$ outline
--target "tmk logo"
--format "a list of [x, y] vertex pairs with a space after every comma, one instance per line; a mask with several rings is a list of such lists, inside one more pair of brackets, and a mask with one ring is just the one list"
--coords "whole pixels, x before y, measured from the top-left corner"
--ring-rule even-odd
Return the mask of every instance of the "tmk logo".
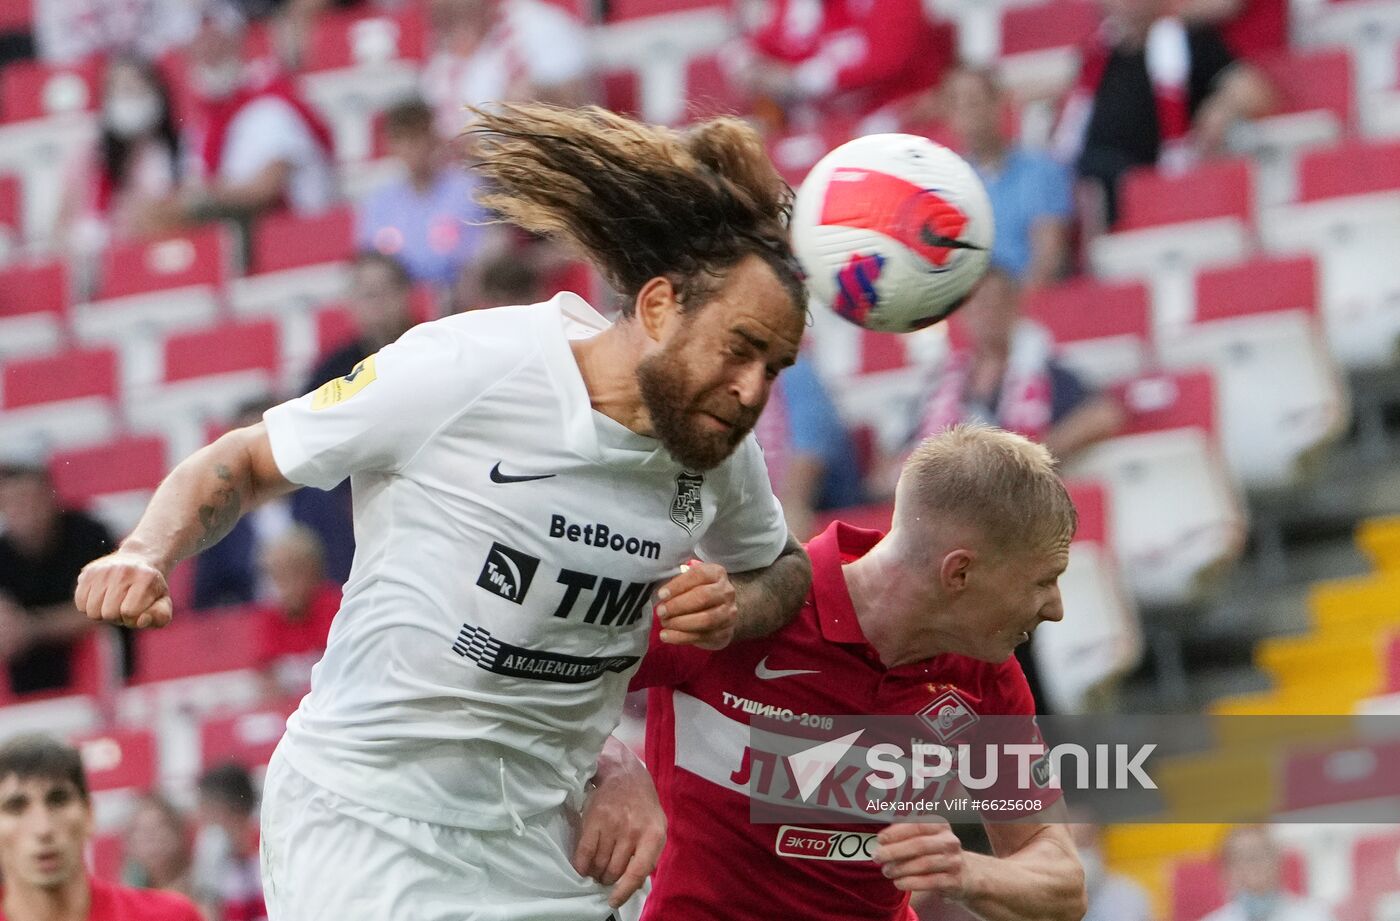
[[885, 259], [879, 254], [864, 255], [857, 253], [852, 255], [847, 263], [836, 275], [837, 293], [832, 308], [841, 316], [857, 324], [862, 324], [868, 315], [878, 304], [879, 297], [876, 285], [881, 273]]
[[484, 565], [476, 584], [482, 588], [517, 604], [523, 603], [539, 564], [539, 559], [494, 541], [489, 551]]

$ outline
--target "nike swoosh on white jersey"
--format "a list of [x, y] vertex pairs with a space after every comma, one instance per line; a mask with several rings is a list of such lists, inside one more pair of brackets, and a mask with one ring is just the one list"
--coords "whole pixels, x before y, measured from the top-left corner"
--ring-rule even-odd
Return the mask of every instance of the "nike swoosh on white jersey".
[[760, 680], [767, 680], [798, 675], [819, 673], [819, 670], [788, 669], [784, 670], [769, 669], [766, 664], [767, 655], [756, 665], [755, 674]]

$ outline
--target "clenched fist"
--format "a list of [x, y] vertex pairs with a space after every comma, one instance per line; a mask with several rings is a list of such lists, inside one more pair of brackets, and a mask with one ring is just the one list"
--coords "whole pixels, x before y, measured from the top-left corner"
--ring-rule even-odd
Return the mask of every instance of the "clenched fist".
[[725, 648], [733, 638], [738, 618], [735, 589], [724, 567], [717, 564], [692, 560], [679, 575], [673, 578], [656, 593], [660, 603], [655, 612], [661, 623], [660, 638], [662, 642], [678, 645], [693, 645], [711, 651]]
[[119, 550], [88, 564], [80, 573], [75, 594], [75, 604], [88, 618], [136, 628], [163, 627], [171, 622], [173, 611], [168, 585], [164, 573], [138, 554]]
[[957, 901], [967, 896], [966, 864], [960, 841], [947, 823], [893, 824], [878, 833], [878, 846], [872, 858], [881, 866], [885, 876], [893, 880], [897, 888], [903, 891], [928, 891]]

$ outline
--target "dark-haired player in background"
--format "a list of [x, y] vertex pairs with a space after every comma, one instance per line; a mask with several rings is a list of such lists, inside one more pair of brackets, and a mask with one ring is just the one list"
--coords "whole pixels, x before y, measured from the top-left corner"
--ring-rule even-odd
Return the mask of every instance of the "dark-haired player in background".
[[[272, 921], [373, 918], [425, 921], [602, 921], [609, 916], [609, 891], [570, 866], [572, 830], [584, 800], [648, 637], [654, 592], [665, 641], [719, 648], [733, 637], [769, 633], [793, 616], [810, 582], [810, 564], [787, 530], [750, 431], [779, 372], [794, 361], [804, 324], [805, 294], [785, 234], [791, 197], [752, 129], [734, 119], [711, 120], [682, 135], [601, 111], [507, 106], [475, 115], [480, 169], [492, 190], [482, 203], [528, 230], [576, 243], [625, 298], [621, 319], [611, 326], [581, 298], [565, 292], [547, 303], [474, 312], [423, 324], [316, 391], [268, 411], [260, 424], [230, 433], [175, 468], [120, 551], [86, 568], [76, 598], [89, 616], [149, 627], [171, 619], [165, 576], [177, 561], [220, 539], [248, 507], [300, 484], [328, 488], [351, 476], [357, 543], [354, 565], [321, 662], [269, 768], [262, 818], [263, 881]], [[630, 829], [602, 860], [605, 880], [615, 859], [628, 871], [614, 902], [640, 885], [661, 846], [657, 828]]]
[[643, 911], [643, 921], [713, 918], [753, 921], [795, 917], [817, 921], [902, 921], [913, 918], [909, 893], [957, 900], [988, 921], [1078, 921], [1085, 911], [1084, 878], [1054, 788], [1006, 792], [1007, 797], [1043, 800], [1040, 813], [1002, 816], [985, 826], [997, 857], [965, 853], [947, 823], [895, 824], [880, 830], [869, 824], [805, 827], [751, 822], [748, 776], [762, 771], [748, 749], [750, 711], [771, 707], [809, 716], [935, 714], [953, 733], [985, 716], [1032, 716], [1035, 704], [1012, 651], [1042, 623], [1063, 618], [1057, 582], [1066, 565], [1077, 516], [1046, 450], [1017, 435], [982, 425], [963, 425], [924, 440], [905, 463], [896, 495], [892, 529], [885, 535], [837, 523], [808, 544], [813, 567], [813, 588], [797, 618], [776, 634], [715, 652], [653, 645], [633, 685], [648, 687], [647, 758], [669, 821], [669, 838]]
[[83, 853], [92, 832], [92, 808], [85, 774], [78, 750], [43, 735], [27, 735], [13, 738], [0, 745], [0, 883], [0, 921], [203, 921], [200, 912], [189, 900], [172, 892], [132, 889], [107, 883], [87, 875]]

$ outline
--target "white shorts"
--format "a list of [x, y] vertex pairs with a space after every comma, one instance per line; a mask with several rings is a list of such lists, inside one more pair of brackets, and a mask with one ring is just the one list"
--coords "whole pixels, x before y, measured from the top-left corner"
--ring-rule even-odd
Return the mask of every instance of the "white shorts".
[[570, 921], [606, 921], [635, 915], [632, 903], [615, 916], [608, 906], [608, 888], [578, 875], [570, 865], [575, 833], [564, 808], [527, 820], [525, 832], [475, 830], [429, 823], [381, 812], [345, 799], [321, 787], [290, 766], [278, 750], [266, 774], [261, 817], [261, 867], [269, 921]]

